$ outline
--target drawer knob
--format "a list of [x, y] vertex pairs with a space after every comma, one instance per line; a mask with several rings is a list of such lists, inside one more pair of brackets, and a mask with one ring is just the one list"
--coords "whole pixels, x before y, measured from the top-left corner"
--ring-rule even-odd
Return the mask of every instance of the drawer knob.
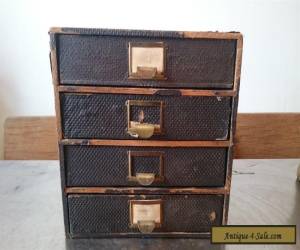
[[152, 232], [154, 230], [155, 226], [155, 221], [148, 221], [144, 220], [146, 221], [138, 221], [137, 224], [138, 228], [141, 233], [148, 234]]
[[155, 174], [151, 173], [136, 173], [136, 178], [139, 184], [143, 185], [144, 186], [148, 186], [152, 184], [155, 179]]
[[132, 122], [130, 128], [128, 128], [128, 134], [133, 137], [138, 138], [147, 139], [151, 137], [154, 133], [155, 125], [153, 124], [146, 123]]

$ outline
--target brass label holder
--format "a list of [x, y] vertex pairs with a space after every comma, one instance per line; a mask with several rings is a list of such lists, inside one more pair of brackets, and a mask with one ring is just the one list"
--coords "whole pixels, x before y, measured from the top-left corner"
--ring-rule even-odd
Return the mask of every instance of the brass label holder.
[[159, 200], [131, 200], [129, 201], [130, 211], [130, 227], [133, 228], [138, 228], [141, 233], [149, 234], [150, 233], [156, 228], [158, 228], [162, 226], [163, 217], [162, 206], [162, 200], [157, 199]]
[[156, 80], [154, 79], [162, 80], [166, 79], [165, 75], [166, 63], [166, 49], [163, 42], [130, 42], [128, 48], [129, 46], [129, 79], [149, 79]]
[[[164, 180], [164, 156], [163, 152], [151, 151], [128, 151], [128, 180], [130, 181], [137, 182], [141, 185], [144, 186], [148, 186], [155, 182], [163, 182]], [[158, 157], [159, 159], [159, 175], [155, 175], [155, 173], [137, 173], [133, 176], [133, 166], [132, 162], [134, 157]]]
[[[153, 135], [163, 134], [163, 109], [164, 105], [162, 101], [154, 101], [134, 100], [128, 100], [126, 101], [127, 111], [127, 132], [132, 136], [138, 138], [147, 139], [151, 137]], [[159, 120], [159, 124], [155, 124], [143, 123], [140, 121], [131, 121], [131, 108], [132, 106], [136, 106], [145, 107], [149, 106], [158, 107], [159, 109], [160, 115]], [[143, 115], [144, 117], [144, 114], [142, 110]]]

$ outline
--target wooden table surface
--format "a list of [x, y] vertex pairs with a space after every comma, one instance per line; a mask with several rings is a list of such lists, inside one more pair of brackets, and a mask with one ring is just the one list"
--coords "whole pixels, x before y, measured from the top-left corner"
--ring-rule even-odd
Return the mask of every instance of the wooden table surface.
[[234, 173], [232, 183], [232, 189], [229, 212], [229, 224], [248, 225], [254, 224], [265, 225], [275, 225], [296, 224], [298, 228], [297, 235], [297, 245], [210, 245], [210, 240], [192, 239], [95, 239], [65, 240], [64, 231], [58, 161], [0, 161], [0, 250], [16, 250], [23, 249], [27, 250], [96, 249], [156, 249], [181, 249], [227, 249], [242, 249], [300, 249], [300, 183], [296, 181], [296, 172], [300, 159], [294, 160], [234, 160]]

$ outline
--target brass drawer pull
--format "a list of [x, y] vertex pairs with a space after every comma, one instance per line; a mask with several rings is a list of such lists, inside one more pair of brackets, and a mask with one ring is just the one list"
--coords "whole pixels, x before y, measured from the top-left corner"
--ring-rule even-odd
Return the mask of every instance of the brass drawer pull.
[[134, 228], [138, 228], [138, 229], [141, 233], [148, 234], [152, 232], [156, 228], [162, 227], [163, 215], [162, 200], [130, 200], [130, 227]]
[[155, 221], [138, 221], [137, 224], [138, 228], [141, 233], [149, 234], [150, 233], [154, 230], [155, 226]]
[[[147, 139], [151, 137], [156, 134], [162, 134], [163, 132], [163, 108], [164, 106], [162, 101], [154, 101], [132, 100], [128, 100], [126, 101], [127, 111], [127, 133], [131, 136], [135, 138]], [[145, 122], [143, 121], [147, 118], [147, 114], [145, 114], [143, 107], [151, 107], [159, 109], [159, 124], [153, 124]], [[131, 117], [132, 106], [136, 106], [140, 108], [138, 116], [138, 119], [134, 122]]]
[[[144, 186], [148, 186], [154, 183], [155, 182], [162, 182], [164, 179], [164, 154], [163, 152], [153, 151], [128, 151], [128, 180], [130, 181], [137, 182], [141, 185]], [[133, 159], [137, 157], [155, 157], [159, 158], [159, 173], [155, 174], [156, 173], [140, 172], [136, 172], [134, 176], [134, 172]]]
[[151, 78], [149, 79], [155, 78], [155, 77], [157, 74], [157, 68], [155, 67], [143, 67], [137, 66], [137, 70], [136, 75], [140, 77]]
[[144, 186], [148, 186], [152, 184], [154, 182], [155, 178], [155, 174], [151, 173], [136, 173], [136, 179], [138, 183]]
[[127, 129], [129, 130], [127, 131], [130, 136], [137, 138], [147, 139], [151, 137], [154, 133], [155, 125], [151, 124], [144, 123], [140, 123], [136, 122], [137, 123], [131, 122], [131, 127]]
[[156, 80], [154, 79], [162, 80], [166, 80], [165, 73], [166, 64], [165, 55], [165, 45], [161, 42], [151, 42], [153, 43], [145, 42], [132, 43], [132, 41], [129, 45], [129, 79], [149, 79]]

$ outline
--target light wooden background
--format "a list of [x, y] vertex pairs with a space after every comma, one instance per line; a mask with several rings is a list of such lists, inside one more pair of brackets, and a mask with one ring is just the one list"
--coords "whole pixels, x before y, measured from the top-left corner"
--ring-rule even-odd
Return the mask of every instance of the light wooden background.
[[[251, 113], [238, 114], [237, 123], [237, 128], [235, 142], [235, 158], [242, 159], [254, 159], [295, 158], [300, 158], [300, 113]], [[22, 117], [8, 118], [5, 123], [5, 142], [4, 159], [10, 159], [28, 160], [33, 159], [58, 159], [57, 150], [57, 141], [55, 117]]]

